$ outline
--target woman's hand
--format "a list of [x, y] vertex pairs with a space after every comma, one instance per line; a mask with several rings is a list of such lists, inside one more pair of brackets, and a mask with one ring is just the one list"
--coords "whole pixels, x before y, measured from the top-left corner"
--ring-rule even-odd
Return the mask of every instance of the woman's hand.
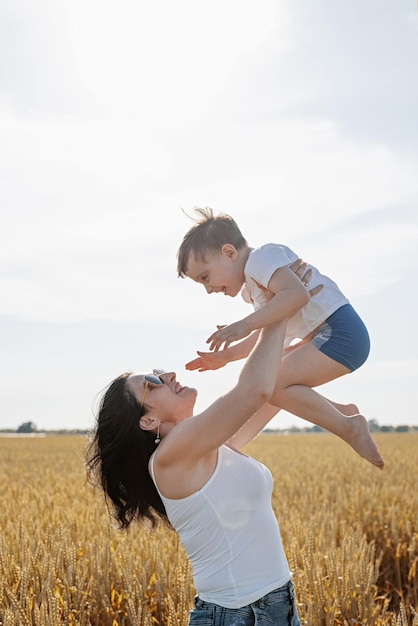
[[[290, 265], [290, 269], [294, 272], [304, 285], [307, 288], [312, 276], [312, 269], [306, 270], [307, 265], [308, 264], [301, 259], [297, 259], [295, 262]], [[324, 285], [319, 285], [308, 292], [311, 298], [318, 294], [322, 289]]]

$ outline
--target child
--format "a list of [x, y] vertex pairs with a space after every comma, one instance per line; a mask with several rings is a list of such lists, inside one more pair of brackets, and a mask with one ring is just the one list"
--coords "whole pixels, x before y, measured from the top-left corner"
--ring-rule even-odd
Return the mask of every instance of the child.
[[[188, 277], [204, 286], [208, 293], [223, 293], [233, 298], [240, 293], [246, 302], [253, 304], [254, 312], [239, 321], [226, 326], [220, 326], [207, 340], [210, 352], [197, 352], [198, 358], [187, 364], [186, 369], [203, 371], [217, 369], [232, 361], [245, 358], [255, 344], [260, 329], [279, 320], [288, 319], [284, 345], [285, 351], [276, 387], [269, 405], [255, 415], [250, 422], [236, 435], [241, 446], [244, 438], [250, 439], [282, 408], [339, 436], [352, 446], [360, 455], [379, 468], [383, 468], [384, 462], [370, 434], [366, 420], [354, 405], [341, 405], [326, 399], [311, 389], [353, 371], [362, 365], [368, 356], [370, 345], [367, 329], [349, 302], [335, 283], [312, 266], [308, 264], [304, 282], [299, 279], [300, 271], [292, 271], [297, 265], [298, 256], [286, 246], [277, 244], [266, 244], [257, 249], [250, 248], [234, 220], [228, 215], [222, 213], [215, 216], [212, 210], [198, 208], [194, 211], [200, 216], [184, 237], [177, 254], [179, 277]], [[311, 298], [305, 285], [307, 277], [315, 295]], [[314, 289], [321, 284], [323, 289]]]

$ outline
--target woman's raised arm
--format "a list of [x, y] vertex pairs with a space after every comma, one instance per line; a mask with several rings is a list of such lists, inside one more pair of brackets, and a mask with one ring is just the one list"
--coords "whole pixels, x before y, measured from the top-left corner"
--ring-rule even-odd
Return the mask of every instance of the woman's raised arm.
[[286, 321], [282, 321], [270, 325], [262, 330], [256, 345], [250, 354], [241, 371], [237, 384], [228, 392], [219, 398], [205, 410], [199, 414], [180, 423], [165, 437], [164, 445], [160, 445], [158, 455], [160, 463], [165, 461], [183, 459], [189, 464], [199, 460], [229, 440], [247, 421], [259, 408], [269, 400], [273, 392], [277, 379], [277, 375], [281, 360], [286, 325]]

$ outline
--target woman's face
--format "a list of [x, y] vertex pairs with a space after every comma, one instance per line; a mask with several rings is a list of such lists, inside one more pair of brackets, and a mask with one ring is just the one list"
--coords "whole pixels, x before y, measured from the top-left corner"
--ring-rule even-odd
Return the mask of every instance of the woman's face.
[[[151, 375], [150, 382], [146, 380], [146, 374], [133, 374], [129, 376], [127, 383], [128, 388], [133, 394], [139, 403], [143, 402], [147, 409], [153, 416], [162, 420], [179, 421], [191, 416], [193, 412], [193, 408], [197, 397], [197, 390], [191, 387], [183, 386], [177, 381], [175, 372], [165, 372], [161, 370], [155, 370]], [[158, 372], [158, 378], [163, 384], [155, 384], [152, 380]]]

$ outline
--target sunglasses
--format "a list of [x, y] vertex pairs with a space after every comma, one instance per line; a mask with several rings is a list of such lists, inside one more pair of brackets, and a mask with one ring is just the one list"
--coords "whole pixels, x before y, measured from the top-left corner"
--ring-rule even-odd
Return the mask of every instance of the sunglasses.
[[146, 393], [149, 387], [154, 388], [164, 385], [164, 381], [161, 380], [160, 376], [165, 373], [165, 370], [159, 369], [153, 369], [153, 374], [146, 374], [144, 377], [145, 382], [144, 385], [144, 390], [142, 395], [140, 404], [143, 406]]

